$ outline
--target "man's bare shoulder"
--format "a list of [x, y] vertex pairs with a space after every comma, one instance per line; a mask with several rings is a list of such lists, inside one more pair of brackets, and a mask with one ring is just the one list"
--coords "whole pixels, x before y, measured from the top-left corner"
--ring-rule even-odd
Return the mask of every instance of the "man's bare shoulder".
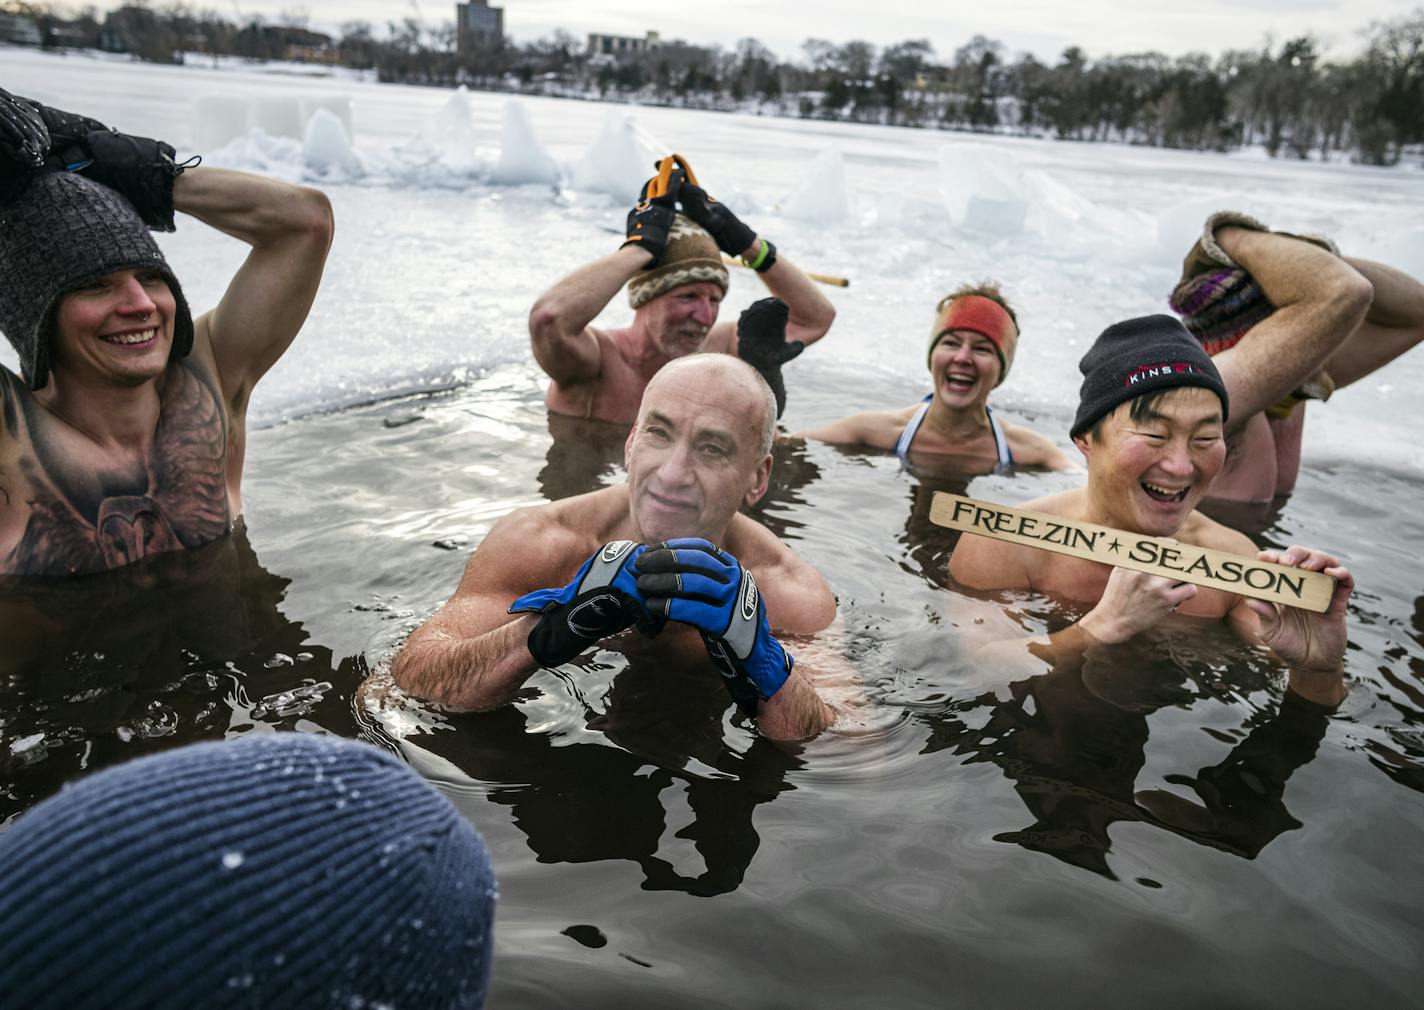
[[613, 538], [615, 524], [609, 520], [621, 508], [626, 513], [626, 486], [607, 488], [555, 502], [519, 507], [497, 521], [472, 555], [459, 589], [460, 594], [518, 591], [563, 584], [576, 572], [579, 566], [599, 545]]
[[737, 514], [729, 528], [726, 548], [747, 569], [752, 571], [767, 603], [769, 619], [776, 631], [809, 635], [830, 625], [836, 614], [835, 598], [821, 574], [767, 528], [749, 517]]
[[1258, 548], [1247, 536], [1210, 518], [1202, 513], [1194, 511], [1189, 516], [1175, 539], [1198, 546], [1250, 557], [1255, 557]]
[[[1038, 549], [973, 534], [961, 534], [950, 559], [949, 572], [955, 581], [967, 587], [986, 590], [1032, 588], [1034, 576], [1049, 559], [1049, 555]], [[1076, 518], [1081, 510], [1082, 488], [1045, 496], [1014, 507], [1024, 510]]]

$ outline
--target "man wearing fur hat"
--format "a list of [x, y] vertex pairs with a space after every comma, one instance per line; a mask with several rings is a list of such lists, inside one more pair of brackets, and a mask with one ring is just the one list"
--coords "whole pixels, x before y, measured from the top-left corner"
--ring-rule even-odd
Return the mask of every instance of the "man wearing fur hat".
[[1213, 498], [1262, 503], [1293, 490], [1300, 462], [1306, 399], [1327, 399], [1333, 391], [1366, 377], [1424, 339], [1424, 284], [1382, 263], [1342, 256], [1333, 242], [1321, 236], [1273, 232], [1248, 215], [1228, 211], [1212, 214], [1185, 260], [1182, 276], [1170, 299], [1171, 307], [1218, 365], [1237, 358], [1235, 369], [1252, 377], [1240, 397], [1234, 392], [1226, 464], [1210, 491]]
[[[19, 356], [21, 376], [0, 368], [0, 575], [75, 575], [103, 571], [164, 552], [193, 548], [224, 536], [241, 510], [240, 484], [245, 450], [245, 413], [253, 386], [285, 351], [304, 321], [317, 289], [333, 230], [331, 208], [322, 193], [265, 178], [215, 169], [182, 170], [168, 144], [115, 132], [103, 124], [0, 92], [0, 326]], [[171, 230], [177, 209], [253, 247], [216, 307], [194, 321], [181, 287], [148, 230]]]
[[1254, 388], [1235, 370], [1236, 358], [1216, 364], [1175, 318], [1159, 315], [1119, 322], [1105, 330], [1082, 359], [1080, 402], [1070, 435], [1088, 463], [1087, 485], [1024, 504], [1026, 509], [1317, 571], [1337, 579], [1328, 612], [1316, 614], [1091, 561], [973, 535], [962, 536], [951, 557], [950, 573], [959, 584], [979, 590], [1028, 589], [1092, 608], [1074, 624], [1030, 644], [1032, 654], [1055, 664], [1082, 656], [1093, 648], [1118, 644], [1180, 617], [1225, 621], [1246, 640], [1265, 645], [1290, 667], [1290, 689], [1310, 701], [1334, 706], [1344, 698], [1343, 667], [1346, 609], [1354, 581], [1349, 572], [1327, 553], [1298, 546], [1258, 553], [1249, 539], [1195, 511], [1226, 461], [1225, 427], [1237, 409], [1238, 391]]
[[[659, 161], [659, 174], [645, 184], [640, 202], [627, 216], [627, 239], [618, 251], [574, 271], [541, 296], [531, 310], [529, 323], [534, 357], [552, 381], [546, 398], [551, 412], [626, 424], [635, 419], [642, 393], [654, 374], [669, 361], [704, 350], [738, 354], [766, 378], [778, 397], [778, 412], [785, 406], [779, 366], [825, 334], [834, 318], [834, 309], [808, 278], [697, 184], [680, 155]], [[728, 288], [728, 272], [720, 255], [738, 256], [758, 274], [774, 297], [750, 306], [737, 326], [717, 322], [719, 305]], [[625, 284], [635, 315], [627, 328], [601, 329], [591, 324]]]

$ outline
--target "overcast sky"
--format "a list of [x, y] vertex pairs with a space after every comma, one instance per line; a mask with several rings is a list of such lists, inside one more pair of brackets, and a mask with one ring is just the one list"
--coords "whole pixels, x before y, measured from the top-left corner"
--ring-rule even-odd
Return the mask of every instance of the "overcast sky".
[[[718, 43], [730, 49], [742, 37], [756, 37], [783, 57], [799, 57], [801, 42], [812, 36], [839, 43], [861, 38], [880, 46], [913, 38], [928, 38], [943, 59], [977, 32], [1002, 41], [1012, 53], [1025, 50], [1051, 62], [1069, 45], [1080, 45], [1091, 57], [1157, 50], [1171, 55], [1200, 50], [1214, 55], [1232, 48], [1257, 48], [1268, 36], [1278, 41], [1309, 32], [1321, 39], [1329, 56], [1349, 57], [1361, 50], [1360, 31], [1374, 21], [1395, 18], [1421, 8], [1421, 0], [1157, 0], [993, 0], [955, 3], [942, 0], [719, 0], [664, 7], [638, 0], [495, 0], [505, 11], [506, 34], [523, 43], [563, 28], [582, 39], [589, 31], [642, 36], [649, 29], [697, 44]], [[415, 0], [212, 0], [212, 5], [230, 16], [259, 14], [275, 20], [284, 12], [307, 13], [312, 28], [335, 33], [343, 21], [362, 18], [378, 25], [414, 14], [430, 24], [454, 20], [455, 3]]]

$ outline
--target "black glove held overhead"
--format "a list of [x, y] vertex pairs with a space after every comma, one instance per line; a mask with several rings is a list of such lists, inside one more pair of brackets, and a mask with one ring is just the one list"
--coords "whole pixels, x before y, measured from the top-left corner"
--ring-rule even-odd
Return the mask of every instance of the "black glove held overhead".
[[649, 252], [653, 257], [650, 267], [656, 265], [666, 250], [668, 236], [675, 218], [677, 199], [686, 175], [671, 156], [656, 163], [658, 174], [646, 182], [642, 188], [639, 203], [628, 213], [625, 245], [635, 244]]
[[51, 144], [49, 132], [38, 112], [27, 102], [0, 89], [0, 203], [8, 202], [21, 194], [33, 176], [43, 170], [45, 159]]
[[738, 321], [738, 356], [757, 370], [771, 387], [776, 399], [778, 419], [784, 411], [786, 396], [780, 367], [801, 353], [805, 346], [802, 341], [786, 341], [785, 331], [789, 313], [788, 305], [779, 298], [769, 297], [755, 302], [744, 311]]
[[755, 238], [755, 233], [724, 205], [711, 196], [697, 184], [695, 178], [688, 168], [687, 181], [682, 185], [681, 196], [682, 208], [686, 215], [710, 233], [722, 251], [733, 256], [740, 256], [750, 248]]
[[175, 149], [165, 142], [118, 132], [96, 120], [30, 101], [48, 129], [52, 144], [46, 164], [51, 170], [79, 172], [123, 195], [151, 230], [174, 231], [172, 196], [174, 181], [185, 167], [174, 162]]

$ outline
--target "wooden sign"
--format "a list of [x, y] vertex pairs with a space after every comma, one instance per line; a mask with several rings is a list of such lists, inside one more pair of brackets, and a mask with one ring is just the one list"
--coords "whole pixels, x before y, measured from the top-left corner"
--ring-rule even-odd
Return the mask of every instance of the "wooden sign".
[[951, 529], [1168, 578], [1226, 592], [1322, 613], [1329, 608], [1336, 580], [1322, 573], [1271, 563], [1164, 538], [1136, 534], [1053, 515], [1008, 507], [939, 491], [933, 496], [930, 521]]

